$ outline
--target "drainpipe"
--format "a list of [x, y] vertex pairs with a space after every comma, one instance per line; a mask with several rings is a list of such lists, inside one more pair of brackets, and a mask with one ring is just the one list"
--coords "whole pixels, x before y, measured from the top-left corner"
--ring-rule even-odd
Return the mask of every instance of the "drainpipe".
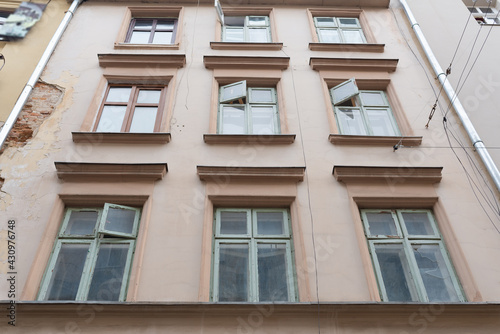
[[486, 148], [483, 142], [476, 131], [465, 110], [458, 98], [452, 86], [447, 79], [445, 74], [435, 56], [412, 12], [406, 0], [400, 0], [402, 5], [414, 31], [432, 67], [443, 87], [454, 108], [462, 123], [474, 147], [478, 153], [492, 179], [500, 193], [500, 174], [498, 169]]
[[0, 132], [0, 149], [1, 149], [8, 135], [15, 123], [30, 94], [41, 75], [58, 42], [72, 18], [78, 6], [82, 0], [74, 0], [71, 5], [49, 43], [48, 44], [40, 60], [24, 88], [14, 106], [6, 122]]

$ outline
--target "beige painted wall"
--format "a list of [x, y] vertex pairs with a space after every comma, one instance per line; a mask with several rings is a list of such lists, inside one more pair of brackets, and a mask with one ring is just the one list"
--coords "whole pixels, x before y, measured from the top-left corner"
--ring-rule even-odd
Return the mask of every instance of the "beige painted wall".
[[[484, 212], [471, 189], [463, 169], [450, 149], [437, 114], [429, 129], [424, 128], [435, 96], [425, 74], [405, 42], [410, 35], [406, 19], [399, 9], [366, 9], [365, 13], [376, 42], [385, 44], [384, 53], [323, 52], [308, 50], [308, 43], [313, 41], [305, 7], [274, 7], [278, 40], [284, 44], [282, 51], [240, 51], [212, 50], [209, 43], [215, 40], [216, 16], [212, 6], [185, 6], [180, 49], [167, 52], [186, 55], [187, 63], [174, 77], [176, 90], [171, 123], [172, 142], [163, 145], [131, 144], [86, 144], [72, 142], [71, 131], [79, 131], [97, 91], [104, 70], [98, 66], [97, 53], [140, 53], [113, 49], [125, 12], [124, 4], [87, 2], [79, 10], [41, 78], [45, 81], [67, 89], [63, 101], [41, 128], [37, 136], [22, 149], [8, 149], [0, 157], [1, 177], [5, 179], [0, 208], [18, 222], [19, 275], [18, 286], [25, 300], [34, 300], [50, 251], [50, 247], [60, 223], [61, 195], [130, 195], [146, 193], [149, 197], [148, 227], [139, 232], [145, 246], [136, 252], [134, 262], [137, 286], [132, 300], [143, 302], [189, 302], [208, 301], [200, 291], [206, 291], [207, 273], [203, 271], [203, 261], [211, 250], [202, 240], [211, 208], [207, 195], [211, 192], [243, 196], [249, 193], [264, 194], [277, 190], [271, 184], [208, 188], [196, 175], [196, 165], [279, 166], [306, 166], [306, 179], [296, 185], [296, 198], [294, 202], [294, 238], [301, 241], [302, 261], [314, 263], [313, 237], [317, 253], [317, 286], [314, 265], [307, 266], [299, 283], [301, 301], [344, 302], [376, 301], [378, 297], [370, 293], [370, 261], [366, 259], [366, 241], [358, 234], [359, 215], [353, 210], [349, 187], [333, 179], [333, 165], [443, 167], [443, 181], [425, 188], [438, 197], [439, 210], [446, 223], [447, 239], [454, 244], [454, 256], [463, 255], [460, 273], [470, 301], [500, 301], [500, 268], [492, 265], [500, 256], [500, 237], [487, 215], [495, 215], [487, 206]], [[392, 146], [353, 146], [333, 145], [328, 140], [330, 129], [321, 76], [309, 66], [309, 57], [398, 58], [397, 71], [388, 74], [414, 135], [424, 137], [421, 146], [393, 151]], [[213, 75], [203, 64], [203, 55], [250, 55], [259, 56], [289, 56], [291, 65], [282, 74], [281, 82], [285, 100], [284, 105], [289, 132], [298, 136], [292, 145], [206, 145], [202, 135], [209, 132], [210, 104]], [[167, 162], [168, 174], [153, 186], [110, 182], [85, 184], [62, 181], [56, 175], [53, 161], [129, 163]], [[377, 197], [417, 196], [412, 184], [399, 188], [383, 187], [367, 194]], [[467, 141], [454, 115], [450, 112], [449, 119], [457, 136]], [[473, 151], [468, 150], [472, 160], [480, 165]], [[462, 161], [468, 160], [463, 151], [457, 151]], [[414, 41], [410, 39], [413, 50], [420, 51]], [[161, 49], [147, 52], [162, 54]]]
[[[41, 19], [29, 32], [25, 38], [17, 41], [0, 42], [0, 52], [4, 55], [6, 62], [0, 73], [0, 127], [6, 121], [19, 96], [36, 66], [47, 45], [52, 37], [69, 7], [68, 1], [63, 0], [53, 0], [48, 5], [44, 11]], [[17, 3], [15, 1], [7, 2], [0, 2], [0, 9], [9, 9], [11, 4]]]

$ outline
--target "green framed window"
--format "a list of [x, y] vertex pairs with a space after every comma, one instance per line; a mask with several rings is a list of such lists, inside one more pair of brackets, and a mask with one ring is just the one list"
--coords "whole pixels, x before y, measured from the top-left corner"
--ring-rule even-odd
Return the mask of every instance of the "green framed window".
[[130, 269], [134, 252], [140, 215], [140, 209], [107, 203], [101, 208], [67, 208], [66, 212], [38, 295], [38, 300], [76, 300], [99, 301], [125, 301], [127, 286]]
[[266, 43], [271, 42], [271, 36], [269, 18], [268, 16], [224, 16], [224, 23], [222, 31], [222, 42], [243, 42]]
[[346, 17], [315, 17], [314, 22], [319, 41], [322, 43], [366, 43], [366, 39], [358, 18]]
[[222, 208], [215, 211], [213, 262], [213, 277], [212, 300], [220, 302], [280, 302], [296, 301], [296, 285], [294, 271], [292, 237], [288, 209], [256, 209]]
[[354, 77], [330, 89], [331, 98], [334, 108], [336, 120], [341, 134], [348, 135], [387, 136], [400, 136], [401, 134], [396, 122], [387, 97], [384, 91], [378, 90], [359, 90]]
[[380, 294], [383, 301], [389, 301], [406, 302], [410, 301], [429, 302], [464, 302], [465, 298], [432, 213], [430, 210], [417, 210], [402, 209], [398, 210], [361, 210], [361, 215], [372, 259], [378, 282]]
[[246, 80], [220, 87], [219, 99], [218, 130], [218, 134], [258, 134], [263, 135], [276, 134], [280, 134], [280, 125], [276, 89], [269, 87], [247, 87]]

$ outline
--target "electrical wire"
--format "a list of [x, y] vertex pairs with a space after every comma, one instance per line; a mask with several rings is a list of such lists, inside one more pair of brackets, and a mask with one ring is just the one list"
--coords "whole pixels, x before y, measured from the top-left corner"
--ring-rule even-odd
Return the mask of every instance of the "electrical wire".
[[[311, 234], [313, 250], [314, 261], [315, 267], [315, 276], [317, 304], [318, 326], [318, 333], [321, 333], [320, 301], [319, 296], [318, 264], [317, 259], [315, 237], [314, 222], [312, 206], [311, 200], [310, 187], [308, 178], [308, 174], [306, 171], [305, 176], [305, 182], [308, 196], [308, 200], [309, 212], [311, 223]], [[302, 126], [299, 109], [293, 68], [292, 67], [291, 71], [293, 90], [294, 88], [294, 97], [297, 114], [298, 124], [300, 135], [304, 165], [306, 167], [307, 165], [306, 160], [306, 156], [304, 144]], [[288, 57], [291, 57], [282, 49], [281, 51]]]
[[0, 59], [3, 60], [3, 64], [0, 66], [0, 70], [2, 70], [6, 63], [6, 61], [4, 55], [0, 53]]

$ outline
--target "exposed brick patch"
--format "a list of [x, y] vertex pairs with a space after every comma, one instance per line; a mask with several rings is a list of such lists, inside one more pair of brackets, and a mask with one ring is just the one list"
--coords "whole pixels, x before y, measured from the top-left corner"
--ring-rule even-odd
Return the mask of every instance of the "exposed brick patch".
[[0, 190], [1, 192], [5, 179], [4, 178], [0, 177]]
[[61, 101], [65, 90], [58, 86], [46, 83], [40, 80], [37, 83], [31, 93], [30, 96], [8, 136], [6, 140], [6, 143], [3, 148], [12, 147], [21, 147], [25, 145], [30, 138], [34, 137], [43, 121], [54, 111], [56, 107]]

